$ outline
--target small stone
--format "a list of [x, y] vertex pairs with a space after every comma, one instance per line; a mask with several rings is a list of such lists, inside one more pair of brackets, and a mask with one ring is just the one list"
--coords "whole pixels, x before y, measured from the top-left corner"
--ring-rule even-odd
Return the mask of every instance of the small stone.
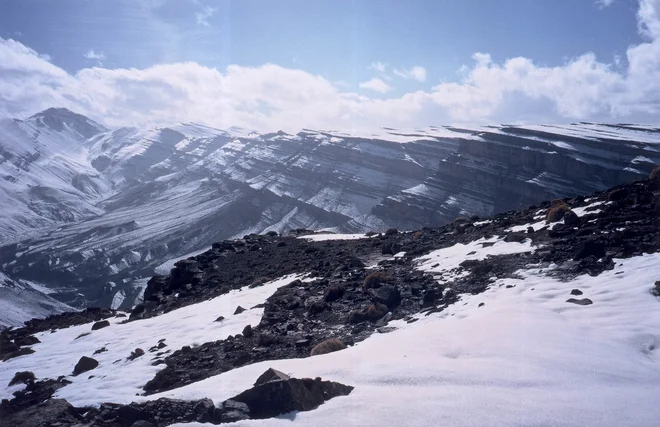
[[224, 316], [220, 316], [214, 321], [216, 322], [220, 322], [226, 319], [225, 318]]
[[580, 290], [578, 289], [574, 289], [569, 293], [572, 295], [579, 296], [577, 295], [581, 295], [584, 293]]
[[239, 314], [247, 310], [240, 306], [238, 306], [235, 311], [234, 314], [235, 315]]
[[127, 359], [128, 360], [134, 360], [144, 355], [145, 354], [144, 350], [140, 348], [136, 348], [130, 355]]
[[486, 303], [482, 302], [480, 303], [479, 303], [478, 307], [482, 307], [486, 305], [484, 304]]

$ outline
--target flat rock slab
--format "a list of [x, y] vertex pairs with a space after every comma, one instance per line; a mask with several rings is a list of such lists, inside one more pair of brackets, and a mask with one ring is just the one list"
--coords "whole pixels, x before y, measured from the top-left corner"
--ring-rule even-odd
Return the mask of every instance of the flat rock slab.
[[326, 401], [338, 396], [345, 396], [351, 393], [354, 387], [328, 381], [323, 381], [319, 378], [315, 379], [306, 378], [302, 379], [291, 378], [287, 380], [271, 381], [254, 387], [241, 393], [229, 400], [245, 403], [249, 407], [251, 419], [264, 419], [294, 411], [309, 411], [315, 409]]

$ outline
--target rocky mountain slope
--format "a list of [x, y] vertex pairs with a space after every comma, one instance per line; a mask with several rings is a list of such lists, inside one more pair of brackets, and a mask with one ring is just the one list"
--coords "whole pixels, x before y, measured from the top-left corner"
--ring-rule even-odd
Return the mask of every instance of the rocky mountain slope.
[[184, 124], [154, 129], [125, 128], [108, 130], [86, 118], [63, 109], [50, 109], [25, 120], [10, 120], [0, 123], [0, 198], [12, 208], [0, 212], [0, 265], [9, 278], [32, 281], [56, 291], [52, 296], [65, 303], [78, 307], [97, 305], [126, 309], [136, 303], [153, 272], [168, 273], [174, 259], [209, 248], [212, 242], [249, 234], [305, 228], [350, 232], [383, 231], [391, 227], [407, 229], [442, 225], [461, 215], [486, 216], [561, 196], [587, 193], [646, 176], [652, 164], [660, 162], [660, 129], [630, 125], [508, 126], [467, 129], [436, 127], [406, 132], [384, 128], [380, 134], [359, 135], [307, 130], [296, 135], [251, 133], [236, 128], [222, 131], [194, 124]]
[[241, 425], [279, 425], [292, 422], [302, 425], [372, 424], [397, 426], [402, 424], [431, 425], [442, 419], [449, 425], [552, 425], [655, 426], [660, 412], [655, 397], [660, 390], [658, 343], [660, 291], [660, 173], [657, 169], [652, 178], [584, 196], [572, 197], [482, 219], [462, 217], [440, 228], [427, 227], [405, 233], [392, 229], [379, 234], [270, 233], [216, 242], [209, 251], [177, 262], [170, 273], [150, 278], [142, 302], [129, 313], [100, 308], [35, 320], [0, 335], [0, 397], [0, 425], [119, 426], [191, 426], [237, 422]]

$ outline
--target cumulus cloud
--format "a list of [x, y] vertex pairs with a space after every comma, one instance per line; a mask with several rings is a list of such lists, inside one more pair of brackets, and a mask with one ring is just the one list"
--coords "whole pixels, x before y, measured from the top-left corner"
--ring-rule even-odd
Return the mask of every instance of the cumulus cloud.
[[[601, 121], [658, 122], [660, 109], [660, 0], [640, 0], [637, 17], [641, 41], [627, 50], [620, 66], [601, 61], [592, 53], [585, 53], [554, 67], [540, 66], [531, 59], [518, 56], [499, 63], [486, 53], [475, 53], [472, 64], [465, 65], [459, 81], [442, 83], [428, 89], [387, 97], [356, 93], [344, 85], [304, 71], [271, 64], [255, 67], [233, 65], [221, 70], [191, 62], [164, 64], [141, 69], [84, 68], [73, 75], [52, 64], [48, 57], [14, 40], [0, 39], [0, 115], [23, 117], [52, 106], [63, 106], [87, 115], [109, 126], [138, 125], [153, 125], [192, 121], [216, 127], [238, 126], [263, 131], [283, 130], [296, 131], [302, 128], [341, 129], [370, 128], [383, 126], [412, 127], [453, 123]], [[361, 88], [384, 94], [391, 89], [381, 78], [360, 83]]]
[[385, 93], [389, 92], [392, 88], [386, 83], [381, 79], [377, 78], [373, 78], [365, 82], [360, 83], [358, 87], [380, 93]]
[[216, 13], [218, 9], [210, 6], [205, 6], [202, 10], [196, 13], [196, 18], [197, 24], [203, 26], [208, 27], [210, 26], [209, 19]]
[[419, 66], [415, 66], [409, 69], [393, 69], [393, 73], [398, 76], [407, 79], [411, 78], [420, 82], [424, 82], [426, 79], [426, 68]]
[[102, 52], [97, 52], [93, 49], [88, 50], [84, 55], [85, 58], [94, 60], [98, 60], [100, 61], [105, 59], [106, 57], [104, 53]]

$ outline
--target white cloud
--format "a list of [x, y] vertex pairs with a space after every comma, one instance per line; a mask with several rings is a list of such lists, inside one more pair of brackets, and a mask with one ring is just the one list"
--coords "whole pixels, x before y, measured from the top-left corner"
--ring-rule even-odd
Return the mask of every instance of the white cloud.
[[601, 8], [605, 8], [611, 6], [614, 2], [616, 0], [596, 0], [596, 4]]
[[90, 49], [89, 51], [84, 54], [84, 57], [88, 59], [101, 61], [105, 59], [106, 57], [104, 53], [102, 52], [97, 52], [93, 49]]
[[[465, 66], [458, 81], [441, 83], [426, 91], [415, 91], [395, 97], [370, 96], [353, 92], [341, 84], [304, 71], [268, 64], [257, 67], [230, 66], [223, 70], [205, 67], [193, 62], [165, 64], [142, 69], [85, 68], [72, 75], [51, 63], [49, 59], [17, 41], [0, 39], [0, 115], [23, 117], [52, 106], [63, 106], [87, 115], [110, 126], [160, 124], [193, 121], [216, 127], [238, 126], [265, 131], [279, 130], [295, 131], [301, 128], [350, 129], [386, 126], [409, 127], [465, 122], [562, 122], [580, 120], [601, 121], [658, 122], [660, 117], [660, 26], [660, 0], [640, 0], [637, 18], [642, 41], [628, 49], [619, 66], [599, 61], [593, 53], [586, 53], [555, 67], [538, 66], [529, 58], [519, 57], [496, 63], [488, 54], [475, 54], [473, 63]], [[385, 94], [391, 87], [382, 79], [373, 79], [359, 86]]]
[[385, 73], [386, 69], [387, 69], [387, 65], [381, 62], [375, 62], [370, 64], [369, 68], [374, 70], [380, 73]]
[[380, 93], [385, 93], [389, 92], [392, 88], [386, 83], [381, 79], [377, 78], [373, 78], [365, 82], [360, 83], [358, 87]]
[[393, 69], [393, 73], [398, 76], [407, 79], [411, 78], [423, 83], [426, 79], [426, 71], [424, 67], [419, 66], [415, 66], [407, 70], [403, 69]]
[[203, 26], [208, 27], [210, 26], [209, 19], [216, 13], [218, 9], [210, 6], [205, 6], [202, 10], [196, 13], [196, 18], [197, 24]]

